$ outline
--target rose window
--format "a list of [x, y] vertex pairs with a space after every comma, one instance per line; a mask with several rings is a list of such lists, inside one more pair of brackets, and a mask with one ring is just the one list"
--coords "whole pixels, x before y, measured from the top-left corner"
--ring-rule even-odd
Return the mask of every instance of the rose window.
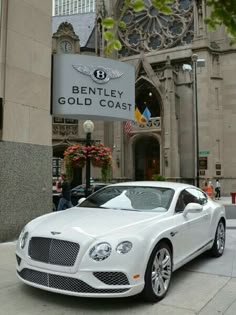
[[145, 0], [145, 9], [140, 12], [135, 13], [131, 9], [126, 11], [123, 20], [127, 25], [126, 30], [119, 30], [119, 34], [123, 47], [120, 53], [124, 56], [130, 55], [144, 51], [148, 52], [183, 45], [190, 44], [193, 39], [193, 0], [177, 0], [172, 4], [170, 5], [173, 13], [170, 15], [166, 15], [154, 8], [151, 3], [151, 0]]

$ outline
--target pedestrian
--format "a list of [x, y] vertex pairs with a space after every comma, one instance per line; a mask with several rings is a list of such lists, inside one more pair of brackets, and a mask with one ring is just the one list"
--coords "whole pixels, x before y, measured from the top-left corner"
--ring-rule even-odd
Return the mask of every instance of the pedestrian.
[[216, 180], [215, 189], [216, 195], [215, 196], [216, 200], [218, 197], [218, 201], [220, 199], [221, 195], [221, 184], [219, 180], [219, 179]]
[[213, 200], [214, 198], [214, 187], [211, 179], [209, 177], [207, 180], [207, 192], [208, 196], [212, 198]]
[[61, 176], [62, 180], [58, 185], [62, 190], [61, 192], [61, 196], [59, 201], [57, 209], [58, 211], [73, 207], [71, 200], [71, 193], [70, 184], [67, 178], [66, 174], [62, 174]]
[[206, 192], [208, 184], [207, 181], [207, 179], [204, 179], [202, 183], [202, 190]]
[[62, 189], [59, 187], [62, 181], [61, 177], [57, 177], [56, 181], [55, 185], [56, 183], [55, 187], [56, 185], [56, 190], [59, 194], [60, 193]]

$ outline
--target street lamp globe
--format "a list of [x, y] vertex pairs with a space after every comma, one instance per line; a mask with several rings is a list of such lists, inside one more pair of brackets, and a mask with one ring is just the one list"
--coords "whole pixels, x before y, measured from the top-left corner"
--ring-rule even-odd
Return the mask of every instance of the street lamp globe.
[[86, 120], [83, 124], [83, 129], [86, 134], [91, 133], [93, 132], [94, 128], [94, 123], [90, 120]]
[[198, 55], [197, 54], [193, 54], [191, 58], [194, 63], [196, 63], [198, 59]]

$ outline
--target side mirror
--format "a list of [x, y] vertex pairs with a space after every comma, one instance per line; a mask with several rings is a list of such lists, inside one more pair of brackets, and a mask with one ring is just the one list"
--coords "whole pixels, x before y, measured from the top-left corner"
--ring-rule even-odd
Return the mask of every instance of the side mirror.
[[185, 217], [186, 217], [188, 213], [200, 213], [203, 209], [202, 205], [201, 205], [197, 203], [190, 203], [184, 208], [183, 215]]
[[83, 197], [78, 200], [78, 205], [79, 205], [87, 198]]

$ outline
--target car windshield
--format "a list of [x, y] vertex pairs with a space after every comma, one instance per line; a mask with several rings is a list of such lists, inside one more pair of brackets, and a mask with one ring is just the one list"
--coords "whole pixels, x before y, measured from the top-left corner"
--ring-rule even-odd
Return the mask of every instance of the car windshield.
[[172, 199], [174, 194], [174, 190], [169, 188], [157, 187], [135, 186], [110, 186], [102, 189], [92, 195], [82, 202], [78, 207], [107, 208], [116, 210], [143, 211], [163, 212], [168, 210]]

